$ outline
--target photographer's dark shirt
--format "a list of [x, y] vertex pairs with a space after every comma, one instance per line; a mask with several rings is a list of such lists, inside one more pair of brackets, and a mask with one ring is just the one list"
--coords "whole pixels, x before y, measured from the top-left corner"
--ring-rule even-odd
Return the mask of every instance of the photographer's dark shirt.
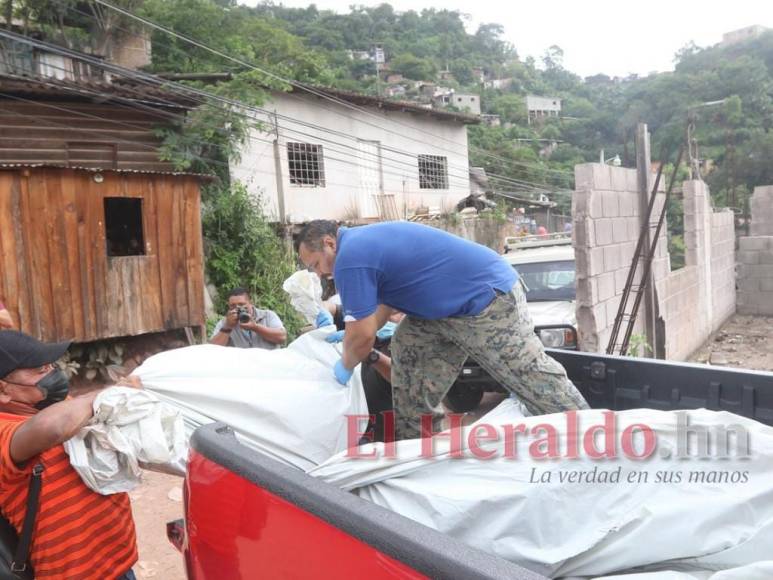
[[[274, 349], [280, 346], [266, 340], [255, 332], [242, 329], [238, 324], [232, 331], [229, 338], [228, 346], [243, 348], [253, 348]], [[276, 313], [270, 310], [258, 309], [253, 306], [253, 320], [258, 324], [271, 328], [284, 328], [283, 323]], [[221, 319], [215, 327], [211, 337], [213, 337], [219, 332], [226, 319]]]

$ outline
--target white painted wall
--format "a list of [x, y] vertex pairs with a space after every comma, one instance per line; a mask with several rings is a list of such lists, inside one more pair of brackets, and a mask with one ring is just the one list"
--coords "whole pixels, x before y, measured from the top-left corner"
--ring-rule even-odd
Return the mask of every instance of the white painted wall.
[[527, 95], [526, 102], [528, 111], [547, 111], [553, 113], [559, 113], [561, 110], [561, 99], [554, 97], [547, 97], [531, 95]]
[[452, 96], [452, 100], [451, 104], [459, 110], [468, 112], [479, 116], [481, 112], [480, 103], [480, 96], [475, 94], [466, 94], [456, 93]]
[[[461, 123], [440, 120], [419, 113], [387, 112], [371, 107], [365, 108], [370, 114], [309, 95], [278, 93], [263, 107], [278, 114], [279, 153], [284, 194], [285, 215], [288, 222], [298, 223], [314, 219], [365, 219], [378, 217], [379, 195], [383, 192], [400, 217], [411, 216], [415, 208], [423, 206], [442, 211], [450, 210], [460, 200], [469, 194], [467, 128]], [[249, 192], [260, 197], [267, 215], [278, 220], [280, 216], [274, 148], [274, 118], [266, 115], [256, 118], [263, 123], [264, 131], [254, 130], [243, 148], [239, 163], [231, 162], [231, 177], [245, 184]], [[295, 186], [289, 183], [287, 142], [302, 142], [323, 145], [326, 187]], [[440, 190], [419, 189], [418, 158], [420, 154], [447, 156], [448, 165], [448, 189]], [[337, 132], [332, 134], [317, 127]]]

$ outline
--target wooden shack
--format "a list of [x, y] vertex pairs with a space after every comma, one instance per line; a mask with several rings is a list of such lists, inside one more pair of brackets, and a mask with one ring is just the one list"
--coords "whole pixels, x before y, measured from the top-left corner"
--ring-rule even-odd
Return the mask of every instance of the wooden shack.
[[160, 91], [111, 84], [50, 79], [22, 80], [0, 76], [0, 297], [22, 330], [47, 341], [67, 339], [82, 342], [199, 326], [205, 324], [203, 260], [200, 208], [200, 176], [180, 174], [158, 156], [159, 140], [153, 130], [185, 112], [190, 105]]

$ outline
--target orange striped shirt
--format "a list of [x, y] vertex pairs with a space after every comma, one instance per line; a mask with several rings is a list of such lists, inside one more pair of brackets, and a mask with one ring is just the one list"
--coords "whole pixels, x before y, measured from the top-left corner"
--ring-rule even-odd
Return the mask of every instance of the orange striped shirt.
[[0, 413], [0, 510], [19, 532], [22, 528], [32, 467], [40, 461], [44, 466], [39, 507], [34, 529], [30, 561], [34, 569], [36, 579], [67, 580], [105, 580], [119, 577], [128, 571], [137, 560], [135, 529], [128, 494], [101, 495], [89, 489], [72, 467], [62, 445], [58, 445], [30, 460], [22, 467], [17, 467], [10, 457], [10, 441], [15, 430], [28, 418]]

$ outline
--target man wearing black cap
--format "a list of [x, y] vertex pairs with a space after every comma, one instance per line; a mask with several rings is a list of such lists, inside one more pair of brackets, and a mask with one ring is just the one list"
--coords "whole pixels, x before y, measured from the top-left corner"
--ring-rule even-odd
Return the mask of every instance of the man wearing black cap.
[[27, 509], [28, 492], [33, 474], [41, 474], [42, 481], [31, 546], [28, 559], [38, 579], [134, 579], [131, 568], [137, 559], [136, 540], [128, 494], [99, 495], [86, 487], [72, 467], [62, 444], [78, 432], [92, 417], [95, 392], [63, 400], [67, 387], [67, 377], [52, 364], [66, 352], [69, 343], [43, 343], [21, 332], [6, 330], [0, 332], [0, 512], [21, 533]]

